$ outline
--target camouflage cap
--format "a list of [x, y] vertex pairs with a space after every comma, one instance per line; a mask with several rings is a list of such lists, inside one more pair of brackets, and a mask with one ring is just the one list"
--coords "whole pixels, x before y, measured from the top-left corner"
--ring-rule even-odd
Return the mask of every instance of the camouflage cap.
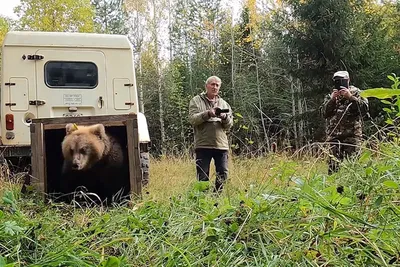
[[332, 79], [334, 80], [337, 79], [349, 79], [349, 73], [346, 71], [339, 71], [335, 72]]

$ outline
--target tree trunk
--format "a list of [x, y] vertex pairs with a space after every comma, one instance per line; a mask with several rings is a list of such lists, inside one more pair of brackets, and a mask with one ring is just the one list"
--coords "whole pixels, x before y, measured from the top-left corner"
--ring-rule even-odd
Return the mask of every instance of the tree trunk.
[[[233, 103], [231, 103], [235, 106], [236, 101], [235, 86], [235, 78], [234, 80], [235, 69], [234, 50], [234, 46], [235, 40], [234, 42], [233, 25], [231, 28], [231, 86], [233, 99]], [[231, 18], [233, 23], [233, 10], [231, 10]]]
[[171, 39], [171, 27], [172, 29], [171, 24], [171, 0], [168, 0], [168, 20], [169, 36], [169, 58], [170, 56], [169, 60], [172, 60], [173, 56], [172, 42]]
[[182, 109], [182, 105], [179, 105], [179, 110], [180, 126], [181, 130], [180, 133], [182, 142], [181, 149], [182, 150], [187, 147], [186, 144], [185, 130], [185, 126], [183, 114]]
[[160, 63], [158, 57], [158, 51], [157, 53], [157, 59], [156, 57], [157, 63], [156, 61], [157, 69], [157, 83], [158, 87], [159, 107], [159, 112], [160, 130], [161, 138], [160, 142], [161, 152], [164, 156], [166, 152], [165, 148], [166, 140], [166, 136], [164, 122], [164, 103], [162, 91], [162, 83], [161, 70]]
[[160, 142], [161, 154], [165, 155], [166, 152], [165, 147], [166, 141], [166, 137], [164, 121], [164, 104], [162, 88], [161, 66], [160, 62], [159, 53], [159, 43], [157, 29], [157, 24], [158, 26], [156, 15], [157, 13], [155, 0], [152, 1], [153, 9], [153, 16], [152, 20], [153, 24], [152, 35], [154, 43], [155, 62], [156, 66], [157, 74], [157, 87], [159, 103], [159, 112], [160, 132], [161, 138]]
[[[137, 52], [138, 56], [139, 78], [140, 82], [139, 84], [139, 88], [137, 88], [139, 96], [139, 112], [144, 113], [145, 110], [144, 105], [143, 85], [143, 81], [142, 64], [142, 56], [141, 58], [142, 50], [142, 46], [141, 42], [138, 42], [138, 50]], [[139, 9], [136, 5], [136, 15], [134, 18], [136, 26], [136, 37], [139, 37], [140, 24], [139, 15]]]
[[291, 96], [292, 102], [292, 109], [293, 127], [293, 131], [295, 143], [295, 147], [296, 149], [299, 147], [298, 140], [297, 124], [296, 119], [296, 98], [295, 94], [296, 94], [295, 86], [293, 82], [293, 77], [290, 77]]
[[296, 79], [297, 96], [298, 108], [299, 121], [298, 128], [298, 144], [300, 148], [303, 144], [304, 136], [304, 121], [302, 117], [303, 112], [302, 89], [301, 83], [299, 79]]
[[[144, 113], [144, 103], [143, 88], [143, 84], [142, 81], [139, 85], [139, 112]], [[142, 62], [141, 57], [139, 52], [139, 75], [141, 82], [142, 80], [143, 75], [142, 70]]]
[[[304, 121], [302, 115], [303, 117], [303, 111], [302, 98], [303, 100], [302, 86], [301, 82], [299, 78], [297, 78], [296, 81], [297, 94], [298, 110], [299, 119], [298, 132], [298, 147], [296, 148], [300, 148], [303, 144], [304, 132]], [[300, 69], [299, 55], [297, 53], [296, 57], [297, 69]]]
[[267, 146], [267, 151], [269, 151], [270, 147], [269, 140], [265, 124], [264, 115], [262, 104], [261, 90], [260, 86], [259, 73], [259, 68], [257, 59], [257, 55], [255, 53], [254, 44], [252, 40], [252, 46], [253, 58], [255, 66], [256, 72], [257, 94], [258, 98], [258, 103], [260, 115], [261, 122], [263, 130], [264, 138], [265, 145]]
[[267, 148], [268, 152], [270, 148], [269, 139], [266, 128], [265, 124], [264, 115], [262, 104], [261, 90], [260, 86], [259, 73], [259, 69], [257, 61], [255, 54], [254, 55], [253, 53], [255, 62], [256, 70], [256, 76], [257, 90], [259, 109], [261, 122], [263, 129], [264, 137], [264, 141], [268, 149]]

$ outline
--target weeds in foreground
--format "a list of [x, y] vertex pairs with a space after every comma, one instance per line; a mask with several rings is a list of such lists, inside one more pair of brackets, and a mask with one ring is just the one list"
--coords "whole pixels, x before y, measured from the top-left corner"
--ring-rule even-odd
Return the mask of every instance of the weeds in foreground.
[[399, 182], [400, 163], [397, 156], [398, 146], [393, 144], [381, 145], [379, 155], [366, 149], [358, 160], [344, 163], [339, 173], [327, 177], [324, 160], [311, 158], [297, 159], [276, 155], [265, 158], [247, 159], [231, 158], [230, 179], [222, 195], [213, 195], [209, 184], [195, 182], [195, 170], [193, 161], [186, 159], [164, 159], [152, 162], [151, 185], [144, 192], [143, 201], [110, 208], [80, 208], [60, 203], [44, 204], [39, 196], [21, 194], [19, 183], [0, 181], [0, 266], [273, 266], [310, 265], [319, 266], [380, 265], [399, 264], [400, 233]]

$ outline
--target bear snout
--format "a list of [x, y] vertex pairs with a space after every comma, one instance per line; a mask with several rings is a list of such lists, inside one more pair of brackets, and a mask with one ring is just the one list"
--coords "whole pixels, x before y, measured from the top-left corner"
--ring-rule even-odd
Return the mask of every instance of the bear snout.
[[79, 162], [73, 162], [72, 165], [72, 169], [77, 170], [81, 169], [80, 168], [80, 166]]
[[79, 156], [75, 156], [72, 161], [72, 169], [77, 170], [82, 170], [84, 166], [84, 165], [80, 157]]

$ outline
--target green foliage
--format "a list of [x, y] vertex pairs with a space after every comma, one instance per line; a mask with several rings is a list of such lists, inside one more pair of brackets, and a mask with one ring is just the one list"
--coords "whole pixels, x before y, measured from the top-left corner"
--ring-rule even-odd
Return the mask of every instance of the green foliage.
[[342, 0], [338, 1], [334, 0], [321, 1], [317, 0], [306, 1], [289, 0], [279, 9], [274, 13], [272, 22], [273, 32], [277, 39], [286, 47], [287, 59], [283, 62], [286, 73], [300, 81], [301, 90], [297, 90], [295, 98], [306, 99], [308, 114], [304, 111], [291, 119], [298, 122], [302, 121], [314, 131], [306, 138], [313, 140], [323, 140], [323, 121], [318, 112], [318, 107], [322, 103], [324, 95], [330, 92], [333, 86], [331, 78], [334, 72], [341, 69], [345, 69], [355, 63], [352, 51], [354, 44], [352, 33], [352, 27], [355, 11], [350, 1]]
[[[220, 197], [212, 194], [210, 184], [206, 182], [193, 183], [191, 187], [170, 195], [167, 201], [160, 201], [154, 197], [147, 197], [134, 207], [120, 206], [106, 209], [98, 207], [87, 209], [74, 207], [59, 203], [45, 204], [34, 196], [21, 196], [9, 191], [3, 192], [8, 200], [2, 202], [0, 220], [2, 225], [7, 221], [15, 233], [11, 235], [4, 228], [0, 228], [0, 238], [2, 254], [0, 261], [1, 266], [18, 266], [23, 263], [30, 266], [131, 266], [196, 266], [200, 265], [215, 266], [264, 266], [272, 262], [276, 265], [321, 265], [328, 262], [340, 266], [385, 265], [398, 262], [397, 253], [400, 243], [399, 239], [398, 200], [400, 192], [398, 174], [400, 166], [396, 155], [399, 148], [396, 144], [382, 143], [380, 155], [365, 149], [359, 160], [346, 160], [338, 173], [328, 177], [323, 170], [311, 171], [307, 176], [297, 171], [308, 164], [304, 161], [293, 162], [278, 156], [269, 169], [270, 178], [263, 183], [254, 183], [243, 190], [235, 190], [236, 185], [232, 183]], [[235, 159], [236, 167], [246, 168], [248, 161]], [[252, 177], [241, 177], [243, 182], [251, 181]], [[260, 172], [265, 173], [264, 164], [259, 164]], [[181, 170], [184, 163], [178, 161], [174, 164], [180, 164]]]
[[398, 73], [400, 70], [398, 63], [400, 59], [400, 55], [398, 52], [398, 48], [400, 41], [400, 31], [395, 25], [400, 15], [400, 11], [397, 4], [391, 1], [383, 3], [378, 3], [375, 1], [365, 1], [356, 14], [353, 37], [354, 41], [357, 45], [352, 54], [356, 63], [358, 62], [357, 71], [354, 75], [353, 80], [363, 88], [367, 88], [390, 85], [384, 74], [393, 73]]
[[4, 232], [6, 234], [12, 236], [20, 233], [25, 229], [17, 225], [18, 224], [14, 221], [5, 221], [1, 228]]
[[[371, 89], [368, 89], [363, 91], [361, 94], [364, 97], [375, 97], [379, 99], [384, 99], [391, 98], [389, 97], [400, 95], [400, 90], [396, 89], [382, 88], [375, 88]], [[390, 104], [391, 103], [385, 100], [384, 101], [383, 103], [388, 104]]]
[[90, 0], [37, 0], [33, 1], [29, 0], [21, 0], [20, 5], [15, 8], [15, 13], [18, 15], [19, 19], [20, 28], [25, 30], [44, 31], [57, 31], [61, 32], [65, 31], [88, 32], [94, 32], [94, 11], [90, 2]]
[[385, 123], [392, 126], [396, 126], [389, 135], [397, 135], [398, 131], [398, 120], [400, 117], [400, 89], [399, 91], [400, 79], [395, 74], [386, 76], [388, 79], [393, 82], [391, 88], [374, 88], [366, 90], [361, 93], [362, 96], [367, 97], [380, 99], [382, 104], [386, 105], [383, 110], [386, 114], [386, 118]]
[[16, 265], [13, 263], [7, 263], [5, 259], [5, 257], [4, 259], [1, 255], [0, 257], [0, 267], [13, 267]]
[[[245, 1], [238, 20], [232, 21], [231, 10], [223, 8], [220, 2], [191, 0], [171, 2], [168, 22], [169, 58], [162, 67], [162, 93], [165, 129], [161, 129], [159, 108], [160, 104], [156, 90], [157, 76], [152, 62], [160, 55], [154, 50], [155, 44], [143, 43], [142, 59], [151, 57], [150, 61], [142, 66], [143, 75], [138, 81], [143, 87], [146, 113], [154, 142], [153, 153], [160, 151], [161, 130], [166, 134], [164, 147], [173, 154], [191, 148], [192, 131], [187, 119], [186, 109], [190, 98], [204, 89], [204, 82], [207, 77], [215, 74], [222, 78], [221, 94], [232, 106], [234, 113], [240, 113], [230, 135], [235, 153], [251, 153], [260, 154], [268, 151], [271, 143], [276, 142], [279, 148], [290, 147], [300, 148], [303, 144], [324, 139], [324, 123], [317, 110], [323, 98], [332, 88], [332, 74], [339, 69], [346, 69], [350, 72], [352, 84], [362, 89], [389, 86], [384, 78], [386, 73], [397, 73], [399, 60], [398, 47], [400, 35], [396, 23], [399, 14], [395, 4], [388, 2], [378, 4], [374, 1], [305, 1], [295, 0], [281, 1], [267, 8], [255, 8], [254, 1]], [[381, 104], [371, 101], [370, 107], [372, 118], [381, 119]], [[146, 26], [140, 23], [141, 15], [147, 12], [145, 8], [134, 8], [132, 15], [139, 21], [135, 30]], [[147, 25], [161, 32], [163, 27], [148, 20]], [[369, 135], [376, 132], [373, 126], [366, 126]], [[149, 9], [158, 3], [149, 3], [145, 5]]]
[[[381, 87], [388, 88], [393, 81], [384, 78], [389, 73], [399, 73], [400, 30], [397, 24], [400, 10], [394, 1], [297, 0], [276, 1], [267, 5], [257, 5], [255, 0], [243, 2], [239, 16], [233, 17], [232, 10], [218, 1], [190, 0], [186, 1], [104, 0], [40, 0], [34, 1], [22, 0], [15, 10], [19, 20], [16, 26], [0, 18], [0, 37], [11, 28], [33, 30], [98, 32], [127, 34], [133, 44], [136, 64], [137, 84], [144, 96], [143, 103], [153, 142], [152, 153], [156, 156], [161, 150], [176, 154], [192, 148], [192, 128], [187, 121], [187, 106], [190, 98], [204, 90], [205, 79], [211, 75], [218, 75], [222, 80], [221, 94], [232, 106], [234, 113], [241, 113], [241, 118], [237, 117], [230, 136], [235, 153], [263, 154], [269, 151], [272, 142], [276, 142], [280, 150], [289, 147], [299, 148], [308, 143], [324, 140], [324, 123], [317, 110], [324, 97], [332, 88], [331, 74], [341, 68], [349, 71], [352, 84], [361, 89], [374, 88], [364, 93], [371, 96], [370, 111], [373, 121], [367, 122], [364, 132], [368, 135], [377, 133], [376, 125], [392, 124], [400, 103], [386, 99], [391, 91], [370, 91]], [[392, 104], [379, 101], [377, 95]]]
[[[6, 34], [10, 29], [11, 24], [9, 20], [10, 19], [5, 18], [1, 16], [0, 17], [0, 48], [2, 45]], [[1, 60], [2, 58], [1, 53], [2, 55], [2, 51], [0, 51], [0, 72], [2, 68]], [[0, 81], [1, 79], [1, 72], [0, 74]]]
[[169, 66], [165, 76], [165, 87], [164, 91], [165, 95], [165, 122], [168, 126], [167, 128], [168, 134], [165, 146], [170, 148], [170, 154], [179, 154], [187, 149], [192, 140], [192, 135], [187, 135], [191, 128], [187, 120], [188, 116], [188, 104], [191, 97], [184, 88], [184, 77], [186, 70], [184, 62], [176, 58]]
[[110, 257], [106, 260], [102, 261], [99, 266], [100, 267], [117, 267], [121, 266], [121, 261], [116, 257], [112, 256]]
[[9, 30], [10, 29], [10, 25], [9, 21], [5, 18], [0, 16], [0, 46], [3, 42], [4, 38], [6, 34]]
[[127, 12], [124, 7], [124, 0], [91, 0], [92, 4], [95, 8], [95, 24], [96, 32], [102, 33], [113, 34], [127, 34], [129, 30], [126, 21], [128, 18]]

